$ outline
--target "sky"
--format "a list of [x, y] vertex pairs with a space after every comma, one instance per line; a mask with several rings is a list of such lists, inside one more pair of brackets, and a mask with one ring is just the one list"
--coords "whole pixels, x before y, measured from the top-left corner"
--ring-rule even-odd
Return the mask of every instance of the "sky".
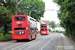
[[[43, 0], [45, 3], [45, 10], [47, 11], [45, 11], [43, 16], [45, 17], [40, 19], [42, 20], [46, 20], [53, 21], [51, 20], [55, 21], [56, 25], [58, 23], [60, 23], [58, 18], [57, 17], [57, 10], [59, 10], [59, 6], [53, 2], [51, 1], [53, 0]], [[54, 9], [54, 11], [50, 10], [48, 9]], [[48, 10], [49, 10], [49, 11], [48, 12]]]

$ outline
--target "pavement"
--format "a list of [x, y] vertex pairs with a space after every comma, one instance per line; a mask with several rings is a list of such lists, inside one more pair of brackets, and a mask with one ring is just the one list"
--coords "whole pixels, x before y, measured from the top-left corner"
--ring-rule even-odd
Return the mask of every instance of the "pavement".
[[70, 39], [63, 34], [61, 33], [62, 34], [58, 33], [51, 33], [53, 34], [46, 35], [42, 35], [38, 34], [36, 39], [31, 41], [26, 41], [28, 40], [18, 42], [13, 40], [12, 41], [4, 42], [0, 42], [0, 50], [75, 50], [75, 43]]

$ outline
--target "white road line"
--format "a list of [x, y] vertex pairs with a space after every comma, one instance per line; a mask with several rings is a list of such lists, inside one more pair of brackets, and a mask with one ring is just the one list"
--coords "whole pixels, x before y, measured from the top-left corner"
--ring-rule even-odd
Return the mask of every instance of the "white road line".
[[[16, 47], [10, 50], [13, 50], [17, 48], [20, 48], [20, 47], [28, 44], [34, 42], [32, 41], [27, 43], [26, 43], [20, 46]], [[22, 50], [23, 48], [24, 47], [21, 48]], [[21, 49], [19, 49], [19, 50], [20, 50]]]
[[31, 43], [30, 41], [29, 43], [25, 43], [24, 45], [19, 46], [12, 49], [10, 50], [13, 50], [20, 47], [25, 45]]
[[58, 35], [56, 35], [51, 39], [44, 45], [43, 44], [43, 48], [42, 46], [40, 50], [43, 50], [45, 46], [46, 47], [48, 44], [49, 43]]
[[[40, 42], [35, 43], [36, 44], [31, 45], [24, 50], [27, 50], [37, 44], [41, 42], [42, 41], [43, 41], [49, 38], [50, 37], [48, 37], [44, 39], [39, 41]], [[20, 49], [18, 50], [20, 50], [24, 49], [22, 48]], [[52, 36], [51, 34], [50, 38]]]
[[[58, 45], [59, 47], [60, 37], [60, 33], [59, 36]], [[56, 50], [59, 50], [58, 46]]]

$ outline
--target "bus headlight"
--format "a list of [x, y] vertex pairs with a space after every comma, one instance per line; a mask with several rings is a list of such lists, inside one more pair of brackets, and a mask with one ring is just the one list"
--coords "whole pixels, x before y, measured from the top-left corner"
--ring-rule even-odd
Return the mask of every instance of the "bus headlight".
[[21, 34], [19, 35], [24, 34], [26, 33], [23, 31], [21, 32], [15, 32], [16, 36], [17, 35]]
[[16, 35], [20, 33], [19, 32], [15, 32]]
[[22, 30], [21, 34], [25, 34], [24, 30], [23, 32]]

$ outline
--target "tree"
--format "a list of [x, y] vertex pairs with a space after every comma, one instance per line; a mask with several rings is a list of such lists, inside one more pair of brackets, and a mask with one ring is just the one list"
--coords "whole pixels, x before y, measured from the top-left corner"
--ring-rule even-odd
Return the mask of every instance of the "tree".
[[17, 7], [18, 3], [16, 3], [20, 0], [0, 0], [0, 26], [2, 27], [3, 25], [5, 33], [8, 34], [9, 34], [8, 29], [9, 31], [9, 27], [11, 26], [12, 19], [12, 15], [13, 15], [17, 14], [18, 8]]
[[50, 22], [50, 26], [53, 30], [56, 26], [54, 21], [53, 21]]
[[34, 18], [38, 21], [39, 21], [41, 16], [42, 18], [45, 10], [45, 3], [41, 0], [22, 0], [21, 3], [21, 9], [24, 15], [29, 15], [30, 13], [30, 16]]
[[67, 30], [65, 31], [67, 35], [72, 37], [75, 38], [75, 0], [56, 0], [58, 1], [54, 0], [52, 1], [56, 3], [60, 6], [60, 9], [58, 13], [58, 17], [61, 21], [61, 26], [65, 28]]

